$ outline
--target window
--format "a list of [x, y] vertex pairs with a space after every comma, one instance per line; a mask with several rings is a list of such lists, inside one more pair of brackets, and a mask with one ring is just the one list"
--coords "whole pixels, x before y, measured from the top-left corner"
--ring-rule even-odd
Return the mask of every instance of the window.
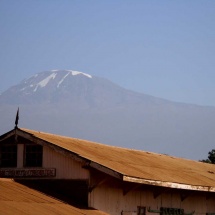
[[29, 144], [30, 145], [25, 145], [25, 167], [42, 167], [42, 163], [43, 147], [41, 145]]
[[146, 213], [146, 207], [144, 207], [138, 206], [137, 209], [137, 215], [145, 215]]
[[5, 145], [0, 145], [0, 167], [17, 167], [17, 145], [13, 144], [3, 144]]

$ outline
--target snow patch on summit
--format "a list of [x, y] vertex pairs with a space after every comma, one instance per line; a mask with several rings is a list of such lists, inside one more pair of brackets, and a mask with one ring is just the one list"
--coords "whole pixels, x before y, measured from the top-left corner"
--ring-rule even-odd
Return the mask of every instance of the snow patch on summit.
[[[57, 84], [57, 88], [59, 88], [62, 83], [64, 82], [67, 77], [71, 75], [73, 76], [82, 75], [88, 78], [92, 78], [92, 76], [86, 73], [81, 72], [72, 70], [59, 70], [53, 69], [55, 70], [46, 71], [46, 73], [42, 73], [42, 76], [39, 72], [39, 74], [36, 74], [27, 80], [23, 81], [22, 89], [19, 90], [21, 91], [25, 91], [26, 89], [28, 90], [31, 88], [35, 93], [39, 88], [43, 88], [52, 80], [57, 79], [57, 80], [54, 84], [56, 83]], [[43, 77], [43, 79], [38, 81], [39, 80], [35, 78]], [[49, 73], [48, 75], [46, 74]], [[45, 77], [43, 76], [46, 75]]]
[[69, 71], [73, 76], [77, 75], [81, 75], [79, 74], [89, 77], [87, 78], [92, 78], [92, 76], [88, 74], [82, 72], [70, 70], [66, 70]]
[[41, 81], [37, 84], [34, 90], [34, 92], [36, 92], [38, 88], [38, 87], [42, 87], [41, 88], [46, 86], [49, 82], [51, 79], [55, 79], [55, 78], [57, 74], [58, 73], [54, 73], [52, 74]]
[[59, 82], [57, 86], [58, 89], [59, 87], [64, 80], [70, 73], [69, 73], [65, 75]]
[[92, 76], [88, 74], [81, 72], [70, 70], [65, 70], [68, 72], [58, 83], [57, 88], [59, 88], [59, 87], [63, 82], [68, 75], [74, 75], [72, 76], [79, 75], [83, 75], [89, 77], [87, 78], [92, 78]]

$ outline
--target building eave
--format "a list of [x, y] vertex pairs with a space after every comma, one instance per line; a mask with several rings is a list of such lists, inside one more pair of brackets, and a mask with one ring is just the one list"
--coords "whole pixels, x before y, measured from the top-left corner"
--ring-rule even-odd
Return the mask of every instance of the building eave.
[[98, 170], [99, 171], [107, 174], [121, 180], [123, 179], [123, 175], [119, 173], [118, 172], [111, 169], [95, 162], [91, 161], [90, 162], [88, 165], [88, 166]]
[[10, 131], [1, 136], [0, 137], [0, 142], [1, 142], [10, 137], [16, 134], [17, 129], [14, 129]]
[[125, 176], [124, 174], [123, 178], [123, 182], [124, 181], [130, 182], [143, 184], [157, 186], [169, 188], [178, 189], [188, 190], [197, 191], [211, 192], [215, 192], [215, 187], [206, 186], [198, 185], [180, 184], [182, 183], [169, 182], [154, 180], [139, 178], [129, 176]]

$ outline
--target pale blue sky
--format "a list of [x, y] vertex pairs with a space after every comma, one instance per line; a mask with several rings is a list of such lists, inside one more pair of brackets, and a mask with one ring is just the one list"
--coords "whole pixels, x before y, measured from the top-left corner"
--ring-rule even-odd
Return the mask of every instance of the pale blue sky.
[[38, 72], [55, 69], [71, 69], [106, 78], [128, 89], [176, 101], [206, 105], [215, 105], [215, 1], [210, 0], [133, 0], [25, 0], [0, 0], [0, 92], [28, 77]]

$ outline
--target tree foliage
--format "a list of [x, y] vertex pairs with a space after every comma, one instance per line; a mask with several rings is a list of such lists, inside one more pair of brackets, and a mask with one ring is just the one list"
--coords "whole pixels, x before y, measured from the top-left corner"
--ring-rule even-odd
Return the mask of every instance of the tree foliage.
[[214, 164], [215, 164], [215, 149], [212, 149], [212, 150], [208, 152], [208, 158], [205, 160], [201, 160], [201, 162], [209, 163]]

